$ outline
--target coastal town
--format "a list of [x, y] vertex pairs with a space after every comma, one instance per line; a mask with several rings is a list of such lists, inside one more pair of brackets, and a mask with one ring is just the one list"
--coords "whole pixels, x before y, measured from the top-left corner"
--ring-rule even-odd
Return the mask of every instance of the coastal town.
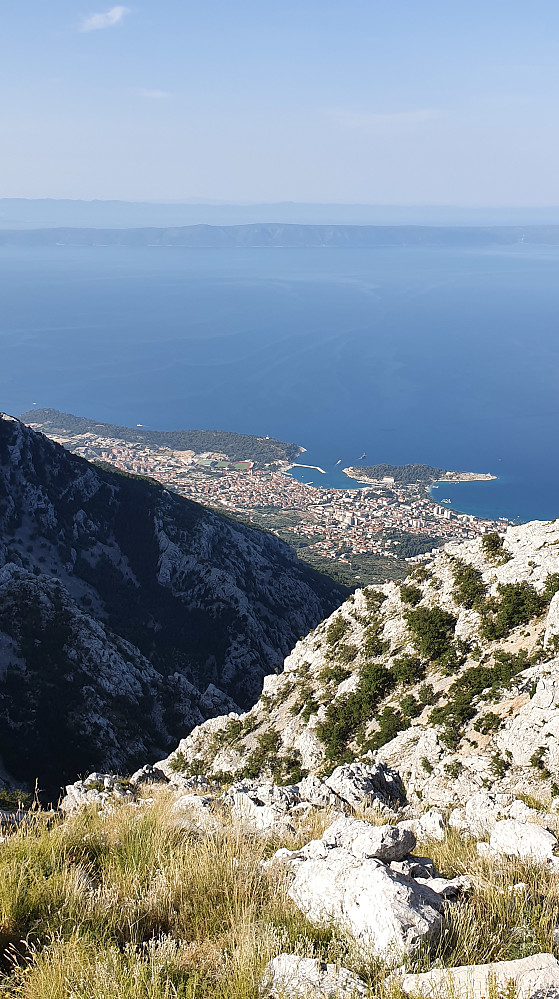
[[295, 547], [299, 555], [321, 569], [332, 563], [354, 568], [354, 578], [365, 582], [374, 577], [389, 578], [404, 575], [406, 564], [424, 560], [448, 542], [465, 540], [502, 527], [504, 521], [486, 520], [458, 512], [434, 501], [423, 483], [398, 484], [389, 476], [379, 482], [364, 484], [362, 488], [333, 489], [299, 482], [289, 474], [291, 464], [276, 462], [263, 467], [251, 461], [230, 461], [226, 454], [208, 451], [200, 453], [125, 441], [92, 433], [64, 434], [47, 431], [49, 437], [73, 452], [90, 460], [104, 462], [122, 471], [151, 477], [180, 495], [272, 531]]

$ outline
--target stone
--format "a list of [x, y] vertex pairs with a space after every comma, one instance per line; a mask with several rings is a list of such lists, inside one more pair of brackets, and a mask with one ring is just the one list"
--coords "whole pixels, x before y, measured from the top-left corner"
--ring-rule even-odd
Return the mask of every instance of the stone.
[[314, 775], [310, 775], [301, 781], [297, 785], [301, 801], [309, 803], [314, 806], [322, 808], [339, 805], [341, 799], [325, 784]]
[[554, 639], [559, 635], [559, 591], [553, 596], [548, 609], [543, 645], [545, 650], [552, 645]]
[[352, 999], [359, 996], [365, 996], [369, 993], [366, 984], [349, 970], [333, 964], [327, 964], [315, 959], [289, 954], [280, 954], [269, 962], [266, 967], [259, 992], [268, 999], [315, 999]]
[[104, 810], [109, 808], [116, 800], [133, 802], [134, 798], [133, 791], [128, 788], [125, 779], [116, 775], [94, 772], [85, 779], [66, 786], [66, 793], [60, 803], [60, 809], [67, 814], [72, 813], [90, 805], [94, 805]]
[[406, 877], [397, 874], [376, 859], [370, 858], [359, 860], [344, 849], [334, 848], [329, 851], [326, 859], [308, 860], [297, 867], [288, 895], [312, 923], [319, 926], [334, 924], [351, 934], [364, 954], [379, 957], [390, 963], [398, 961], [403, 955], [413, 953], [423, 941], [438, 935], [441, 929], [443, 900], [440, 895]]
[[322, 841], [327, 847], [342, 847], [359, 859], [374, 858], [387, 862], [402, 860], [415, 847], [416, 839], [413, 832], [398, 825], [392, 826], [387, 824], [379, 826], [361, 820], [349, 818], [344, 816], [336, 820], [323, 834]]
[[399, 775], [382, 764], [367, 764], [360, 762], [338, 766], [329, 777], [325, 779], [324, 784], [348, 805], [355, 807], [366, 804], [376, 804], [392, 807], [405, 800]]
[[398, 981], [402, 991], [414, 996], [435, 997], [447, 997], [451, 996], [455, 999], [480, 999], [493, 993], [504, 993], [513, 982], [515, 999], [553, 999], [559, 996], [559, 964], [552, 954], [542, 953], [527, 958], [490, 964], [465, 966], [446, 969], [435, 969], [425, 973], [405, 975]]
[[513, 856], [526, 860], [530, 860], [538, 862], [552, 862], [559, 865], [559, 859], [554, 857], [554, 850], [558, 844], [557, 838], [549, 831], [532, 823], [523, 823], [513, 819], [508, 819], [496, 823], [491, 833], [489, 844], [491, 854]]
[[399, 861], [392, 861], [389, 867], [397, 873], [414, 878], [437, 878], [439, 875], [432, 861], [428, 858], [416, 856], [408, 856]]
[[288, 823], [282, 811], [270, 805], [257, 805], [247, 793], [237, 792], [233, 794], [233, 805], [231, 811], [231, 816], [233, 820], [245, 826], [255, 832], [267, 834], [283, 834], [295, 831], [293, 827]]
[[201, 832], [214, 833], [225, 826], [214, 813], [213, 808], [215, 801], [214, 797], [210, 795], [199, 795], [192, 793], [177, 798], [172, 807], [172, 812], [179, 817], [175, 824], [188, 829], [194, 829]]
[[418, 825], [418, 830], [417, 835], [420, 840], [426, 840], [442, 841], [446, 833], [446, 823], [443, 814], [435, 808], [432, 808], [419, 818]]
[[134, 787], [146, 784], [157, 783], [168, 784], [168, 779], [162, 770], [156, 767], [147, 764], [135, 772], [129, 779], [129, 783]]

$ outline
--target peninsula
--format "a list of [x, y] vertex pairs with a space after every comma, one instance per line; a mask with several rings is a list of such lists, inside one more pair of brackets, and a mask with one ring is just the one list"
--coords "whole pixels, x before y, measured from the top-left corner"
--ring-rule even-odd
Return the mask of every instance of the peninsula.
[[371, 466], [353, 466], [343, 469], [345, 474], [359, 481], [379, 485], [393, 484], [398, 485], [430, 485], [436, 482], [447, 482], [452, 483], [496, 480], [496, 476], [489, 473], [480, 473], [460, 471], [450, 471], [423, 464], [411, 464], [399, 465], [379, 464]]

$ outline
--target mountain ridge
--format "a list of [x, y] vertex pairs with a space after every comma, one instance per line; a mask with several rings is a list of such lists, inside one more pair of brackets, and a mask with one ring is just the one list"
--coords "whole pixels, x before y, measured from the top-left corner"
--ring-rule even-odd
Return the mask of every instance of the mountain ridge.
[[305, 225], [294, 223], [251, 223], [236, 225], [210, 225], [201, 223], [189, 226], [143, 227], [125, 229], [64, 227], [17, 230], [0, 229], [0, 246], [14, 247], [39, 246], [180, 246], [192, 248], [264, 248], [268, 247], [303, 248], [351, 247], [364, 248], [389, 246], [476, 247], [530, 243], [541, 245], [559, 245], [559, 225], [493, 226], [353, 225]]

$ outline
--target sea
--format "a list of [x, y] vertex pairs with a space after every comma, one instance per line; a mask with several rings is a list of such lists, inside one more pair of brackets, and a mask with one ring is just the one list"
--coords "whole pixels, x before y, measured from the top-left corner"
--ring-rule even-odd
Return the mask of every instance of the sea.
[[451, 500], [451, 508], [478, 515], [523, 521], [559, 517], [559, 247], [521, 245], [488, 249], [398, 247], [367, 249], [201, 249], [154, 247], [84, 247], [0, 248], [0, 409], [15, 416], [34, 407], [50, 407], [108, 422], [156, 429], [217, 428], [297, 442], [308, 450], [299, 461], [325, 469], [295, 468], [299, 480], [337, 489], [355, 485], [341, 470], [347, 465], [424, 463], [443, 468], [495, 474], [496, 481], [434, 487], [433, 496]]

